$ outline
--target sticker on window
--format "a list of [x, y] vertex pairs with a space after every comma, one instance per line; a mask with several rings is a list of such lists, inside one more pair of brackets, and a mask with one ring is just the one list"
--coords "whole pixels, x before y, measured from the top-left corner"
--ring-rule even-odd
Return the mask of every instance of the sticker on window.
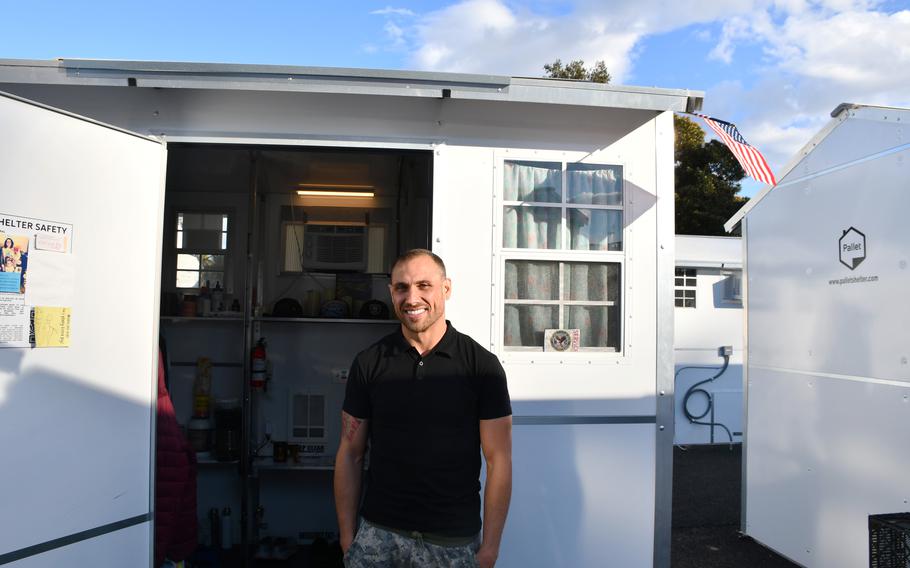
[[579, 351], [580, 339], [580, 329], [546, 329], [544, 335], [544, 351], [567, 352], [575, 352]]

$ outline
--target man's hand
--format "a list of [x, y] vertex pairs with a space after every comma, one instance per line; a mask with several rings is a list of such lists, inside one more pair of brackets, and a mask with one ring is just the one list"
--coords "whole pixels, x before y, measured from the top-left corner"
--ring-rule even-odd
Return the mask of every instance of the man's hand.
[[478, 565], [482, 568], [493, 568], [498, 557], [498, 550], [494, 550], [493, 547], [481, 545], [481, 546], [476, 554], [476, 558]]

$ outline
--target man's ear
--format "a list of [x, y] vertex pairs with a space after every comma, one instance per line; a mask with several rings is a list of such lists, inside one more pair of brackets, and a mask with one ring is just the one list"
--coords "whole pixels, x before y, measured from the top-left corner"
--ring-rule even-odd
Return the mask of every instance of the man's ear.
[[452, 282], [450, 278], [445, 278], [443, 281], [443, 286], [445, 294], [445, 298], [446, 300], [450, 299], [452, 292]]

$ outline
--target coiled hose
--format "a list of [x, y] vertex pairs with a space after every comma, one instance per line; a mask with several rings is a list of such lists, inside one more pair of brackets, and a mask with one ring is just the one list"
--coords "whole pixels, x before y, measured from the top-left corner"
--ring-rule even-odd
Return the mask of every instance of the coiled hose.
[[[714, 421], [714, 403], [712, 395], [700, 386], [713, 381], [719, 377], [727, 370], [729, 363], [729, 355], [724, 355], [724, 361], [722, 366], [714, 376], [695, 383], [688, 389], [683, 399], [682, 406], [684, 414], [690, 423], [722, 428], [727, 434], [732, 446], [733, 438], [731, 431], [723, 424]], [[689, 411], [689, 399], [696, 394], [700, 394], [704, 395], [708, 403], [703, 413], [696, 415]], [[717, 370], [717, 367], [709, 366], [686, 366], [678, 369], [675, 374], [675, 379], [677, 379], [681, 371], [688, 369], [704, 369]], [[701, 420], [710, 413], [711, 415], [710, 422]]]

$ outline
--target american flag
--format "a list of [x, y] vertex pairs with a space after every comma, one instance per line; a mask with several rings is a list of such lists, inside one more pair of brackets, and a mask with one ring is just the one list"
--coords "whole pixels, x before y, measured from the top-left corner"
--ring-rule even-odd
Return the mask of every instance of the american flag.
[[747, 143], [734, 124], [707, 116], [699, 114], [694, 115], [699, 117], [718, 135], [721, 140], [732, 152], [747, 175], [757, 180], [773, 186], [777, 183], [774, 175], [761, 153], [755, 148]]

